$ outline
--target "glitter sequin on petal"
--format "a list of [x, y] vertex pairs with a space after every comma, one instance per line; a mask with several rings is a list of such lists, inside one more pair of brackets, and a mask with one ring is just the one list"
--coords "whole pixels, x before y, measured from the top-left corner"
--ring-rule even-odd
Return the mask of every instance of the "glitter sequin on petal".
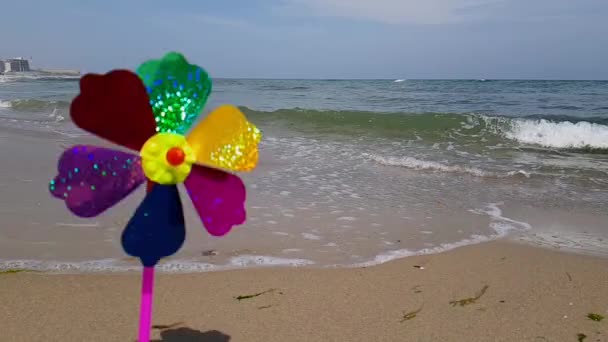
[[195, 127], [187, 137], [188, 142], [194, 151], [198, 163], [234, 171], [250, 171], [258, 164], [258, 145], [262, 136], [260, 130], [247, 120], [244, 115], [236, 106], [224, 105], [217, 108]]
[[166, 132], [183, 134], [187, 131], [203, 109], [212, 88], [211, 80], [205, 70], [195, 65], [189, 64], [183, 55], [172, 51], [159, 60], [151, 60], [142, 64], [136, 71], [143, 81], [149, 94], [150, 102], [155, 118], [158, 132]]
[[79, 145], [65, 150], [58, 162], [58, 175], [49, 184], [49, 190], [53, 196], [64, 200], [68, 208], [76, 215], [82, 217], [92, 217], [98, 215], [114, 205], [136, 189], [145, 179], [141, 166], [141, 161], [139, 157], [132, 154], [95, 146]]

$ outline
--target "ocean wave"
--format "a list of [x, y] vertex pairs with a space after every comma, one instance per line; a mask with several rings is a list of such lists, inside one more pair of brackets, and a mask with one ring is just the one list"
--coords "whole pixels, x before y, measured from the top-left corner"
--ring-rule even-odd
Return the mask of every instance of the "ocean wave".
[[411, 157], [389, 157], [373, 154], [364, 154], [363, 156], [381, 165], [388, 166], [401, 167], [416, 170], [421, 170], [441, 172], [452, 173], [463, 173], [478, 177], [490, 177], [499, 178], [515, 176], [522, 176], [529, 178], [531, 174], [523, 170], [516, 170], [504, 173], [500, 173], [484, 170], [474, 167], [455, 165], [447, 165], [439, 162], [423, 160]]
[[[300, 108], [282, 109], [271, 111], [258, 111], [245, 107], [241, 107], [245, 114], [261, 125], [283, 124], [291, 129], [302, 130], [314, 133], [352, 135], [363, 134], [372, 138], [376, 136], [401, 140], [422, 140], [432, 144], [449, 141], [457, 145], [461, 142], [465, 144], [475, 144], [481, 146], [506, 145], [513, 147], [523, 146], [538, 147], [584, 153], [608, 153], [608, 117], [578, 117], [560, 116], [544, 117], [540, 116], [512, 117], [465, 113], [412, 113], [378, 112], [339, 110], [316, 110]], [[0, 100], [0, 111], [7, 109], [18, 114], [13, 114], [17, 120], [32, 118], [21, 117], [18, 113], [43, 113], [50, 116], [48, 120], [62, 122], [68, 115], [70, 102], [65, 100], [36, 98], [26, 99]], [[477, 173], [475, 169], [469, 168], [463, 172], [473, 174]]]
[[25, 100], [0, 100], [0, 125], [16, 125], [20, 128], [27, 128], [40, 129], [40, 127], [47, 128], [49, 124], [60, 124], [67, 122], [69, 102], [63, 101], [50, 101], [31, 99]]
[[377, 135], [383, 137], [405, 139], [410, 140], [417, 136], [431, 143], [441, 142], [447, 139], [465, 139], [469, 143], [487, 146], [492, 143], [497, 144], [506, 144], [570, 150], [574, 152], [589, 152], [608, 153], [608, 117], [570, 117], [566, 116], [542, 117], [537, 116], [521, 117], [492, 116], [488, 115], [467, 113], [409, 113], [325, 110], [317, 110], [298, 108], [269, 111], [258, 111], [245, 107], [241, 107], [246, 114], [261, 123], [278, 124], [283, 123], [293, 129], [325, 133], [331, 133], [348, 135], [359, 134]]
[[12, 74], [0, 75], [0, 83], [20, 82], [37, 81], [67, 81], [72, 82], [80, 79], [82, 77], [78, 75], [45, 74], [32, 73], [28, 74]]
[[603, 150], [608, 150], [608, 126], [595, 123], [585, 122], [553, 122], [545, 119], [537, 120], [517, 120], [513, 120], [511, 130], [505, 132], [506, 137], [522, 143], [538, 145], [545, 147], [564, 149]]
[[70, 101], [52, 100], [28, 99], [18, 99], [14, 100], [0, 100], [0, 108], [8, 108], [16, 112], [46, 112], [56, 110], [67, 110], [70, 105]]
[[260, 90], [269, 90], [282, 91], [301, 90], [309, 90], [312, 88], [305, 86], [291, 86], [271, 85], [265, 85], [260, 87]]

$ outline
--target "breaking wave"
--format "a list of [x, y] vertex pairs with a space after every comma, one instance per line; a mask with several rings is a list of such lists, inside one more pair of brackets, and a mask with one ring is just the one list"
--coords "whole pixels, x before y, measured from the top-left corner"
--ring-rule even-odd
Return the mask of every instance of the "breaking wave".
[[45, 112], [55, 110], [66, 110], [69, 108], [70, 102], [66, 101], [49, 100], [29, 99], [19, 99], [15, 100], [0, 100], [0, 108], [7, 108], [13, 111], [18, 112]]
[[[523, 117], [519, 118], [473, 114], [441, 113], [389, 113], [358, 111], [313, 110], [297, 108], [272, 111], [258, 111], [245, 107], [241, 107], [245, 113], [256, 120], [273, 124], [285, 124], [294, 129], [324, 133], [349, 135], [358, 134], [368, 134], [384, 137], [410, 139], [417, 136], [424, 140], [445, 141], [446, 137], [453, 140], [465, 139], [469, 142], [477, 141], [479, 145], [487, 145], [491, 142], [496, 143], [504, 143], [556, 149], [565, 149], [577, 152], [585, 152], [608, 153], [608, 118], [596, 117], [583, 119], [575, 117]], [[473, 173], [477, 172], [472, 169], [466, 172]]]
[[505, 132], [506, 137], [520, 142], [526, 144], [533, 144], [546, 147], [566, 149], [603, 150], [608, 149], [608, 126], [584, 121], [575, 123], [567, 121], [563, 122], [552, 122], [544, 119], [538, 120], [513, 120], [512, 126], [511, 130]]

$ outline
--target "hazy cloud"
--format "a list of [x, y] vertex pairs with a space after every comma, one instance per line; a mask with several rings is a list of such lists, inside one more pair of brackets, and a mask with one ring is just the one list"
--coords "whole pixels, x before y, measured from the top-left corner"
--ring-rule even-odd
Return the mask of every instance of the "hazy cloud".
[[37, 67], [77, 68], [89, 71], [104, 72], [116, 67], [136, 68], [141, 61], [159, 56], [170, 50], [182, 51], [192, 61], [207, 68], [214, 77], [311, 78], [489, 78], [608, 79], [608, 0], [284, 0], [237, 0], [215, 1], [185, 0], [170, 2], [163, 0], [93, 1], [71, 0], [21, 0], [7, 3], [1, 10], [5, 14], [0, 21], [0, 32], [12, 32], [2, 39], [2, 56], [33, 56]]
[[186, 14], [183, 19], [190, 20], [195, 23], [201, 23], [211, 25], [215, 25], [234, 28], [241, 29], [254, 29], [255, 26], [246, 21], [227, 17], [206, 15], [204, 14]]
[[284, 0], [281, 9], [295, 13], [323, 16], [331, 16], [351, 18], [393, 24], [439, 24], [459, 22], [470, 19], [472, 15], [469, 11], [474, 11], [476, 17], [481, 14], [478, 8], [506, 1], [507, 0]]

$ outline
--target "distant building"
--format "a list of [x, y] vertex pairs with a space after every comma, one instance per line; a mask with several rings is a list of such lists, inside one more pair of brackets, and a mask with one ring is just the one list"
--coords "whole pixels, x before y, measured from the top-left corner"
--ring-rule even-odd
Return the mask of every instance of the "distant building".
[[4, 73], [13, 72], [29, 72], [30, 70], [29, 64], [28, 60], [21, 58], [16, 58], [12, 59], [6, 59], [0, 60], [0, 72], [6, 72]]
[[0, 58], [0, 74], [6, 74], [26, 72], [30, 72], [37, 75], [44, 76], [72, 76], [74, 77], [82, 75], [79, 70], [66, 70], [44, 69], [31, 69], [30, 67], [29, 60], [21, 57], [5, 59]]

